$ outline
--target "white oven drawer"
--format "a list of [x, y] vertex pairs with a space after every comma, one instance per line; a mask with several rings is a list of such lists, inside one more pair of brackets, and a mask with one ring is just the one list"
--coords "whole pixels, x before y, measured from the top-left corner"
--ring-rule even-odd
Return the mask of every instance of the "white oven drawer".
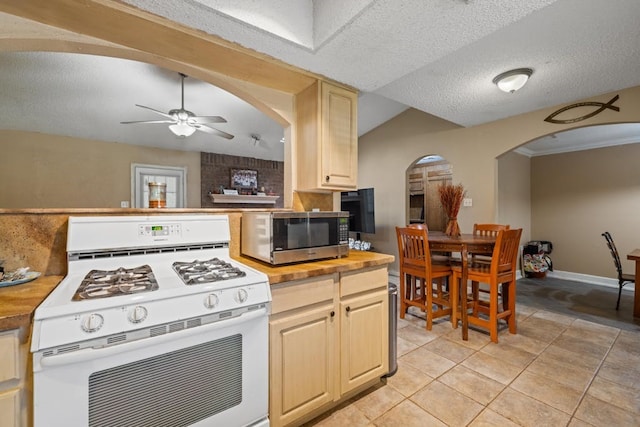
[[239, 317], [165, 335], [99, 349], [86, 349], [66, 354], [44, 357], [34, 353], [34, 427], [50, 425], [51, 420], [66, 427], [83, 426], [154, 426], [242, 426], [252, 424], [266, 418], [268, 409], [268, 318], [266, 308]]

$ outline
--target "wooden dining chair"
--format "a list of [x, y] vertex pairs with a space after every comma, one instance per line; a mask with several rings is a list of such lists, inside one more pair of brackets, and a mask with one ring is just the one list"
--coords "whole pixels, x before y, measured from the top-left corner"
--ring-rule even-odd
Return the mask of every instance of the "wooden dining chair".
[[426, 314], [426, 329], [431, 331], [433, 319], [448, 315], [452, 317], [452, 304], [449, 293], [446, 288], [444, 279], [452, 276], [452, 270], [448, 262], [433, 261], [428, 242], [428, 232], [426, 228], [406, 227], [396, 227], [399, 256], [400, 278], [400, 318], [404, 318], [409, 306], [419, 307]]
[[[448, 263], [452, 260], [450, 252], [431, 252], [431, 258], [432, 262], [440, 263], [441, 264]], [[413, 223], [408, 225], [409, 228], [426, 229], [428, 234], [428, 225], [424, 223]]]
[[[468, 279], [473, 282], [488, 284], [488, 300], [480, 298], [479, 294], [471, 293], [467, 306], [471, 311], [468, 315], [468, 323], [475, 325], [489, 330], [491, 342], [498, 342], [498, 321], [503, 319], [507, 322], [510, 334], [516, 333], [516, 274], [519, 245], [522, 229], [499, 230], [490, 263], [483, 262], [470, 264], [467, 269]], [[457, 287], [454, 293], [458, 294], [457, 289], [462, 286], [467, 286], [467, 283], [459, 283], [462, 275], [462, 267], [458, 265], [453, 265], [453, 287]], [[499, 305], [500, 295], [502, 300], [502, 306]], [[457, 318], [455, 324], [457, 327]]]
[[[507, 224], [479, 223], [481, 224], [475, 223], [473, 229], [473, 234], [477, 236], [490, 237], [496, 238], [499, 231], [502, 230], [508, 230], [511, 226]], [[491, 263], [491, 253], [475, 253], [470, 255], [470, 262], [475, 263], [483, 262], [487, 263]], [[481, 292], [488, 293], [488, 289], [484, 289], [476, 282], [472, 282], [472, 294], [475, 299], [479, 298], [477, 293]]]
[[[499, 231], [504, 230], [508, 230], [511, 225], [495, 224], [488, 223], [484, 224], [479, 224], [475, 223], [473, 229], [473, 234], [477, 236], [490, 237], [496, 238]], [[475, 261], [489, 261], [490, 263], [490, 258], [483, 258], [482, 255], [489, 256], [492, 254], [471, 254], [476, 258]]]
[[601, 234], [605, 238], [610, 251], [613, 258], [616, 269], [619, 288], [618, 296], [616, 306], [616, 310], [619, 310], [619, 306], [621, 297], [621, 293], [622, 289], [626, 284], [631, 283], [635, 283], [635, 274], [623, 273], [622, 266], [618, 252], [615, 244], [609, 232], [605, 232]]

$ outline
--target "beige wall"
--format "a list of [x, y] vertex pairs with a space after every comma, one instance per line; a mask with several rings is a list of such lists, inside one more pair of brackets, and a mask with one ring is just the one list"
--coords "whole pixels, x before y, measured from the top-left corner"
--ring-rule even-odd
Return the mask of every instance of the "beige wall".
[[539, 240], [551, 240], [554, 245], [552, 256], [555, 269], [559, 270], [604, 277], [615, 277], [614, 264], [601, 233], [608, 230], [615, 240], [625, 271], [632, 273], [635, 265], [626, 259], [626, 254], [632, 250], [640, 247], [640, 218], [637, 214], [640, 210], [640, 168], [637, 163], [640, 158], [640, 144], [618, 146], [531, 158], [532, 202], [532, 238]]
[[[529, 229], [531, 220], [525, 209], [516, 208], [506, 211], [507, 204], [499, 205], [498, 157], [527, 142], [548, 134], [582, 126], [606, 123], [636, 122], [640, 116], [640, 86], [588, 99], [575, 101], [606, 101], [616, 94], [620, 96], [617, 104], [620, 108], [619, 112], [606, 110], [584, 122], [561, 125], [544, 122], [544, 118], [563, 106], [557, 106], [470, 128], [454, 128], [449, 123], [449, 130], [441, 130], [447, 127], [446, 122], [440, 121], [427, 114], [413, 111], [408, 116], [392, 120], [359, 138], [359, 171], [358, 186], [363, 187], [376, 187], [376, 235], [368, 236], [376, 250], [398, 256], [393, 227], [403, 224], [405, 220], [406, 183], [404, 178], [407, 168], [418, 158], [426, 154], [440, 154], [453, 165], [453, 183], [462, 183], [473, 200], [473, 207], [462, 209], [458, 218], [462, 231], [469, 231], [475, 222], [499, 222], [507, 219], [512, 227], [522, 227], [524, 235], [537, 238]], [[505, 165], [506, 170], [518, 171]], [[518, 172], [519, 180], [526, 179]], [[389, 269], [397, 270], [397, 263]]]
[[187, 168], [187, 207], [200, 208], [200, 153], [159, 149], [108, 142], [76, 139], [67, 137], [28, 132], [0, 130], [0, 146], [2, 150], [0, 157], [0, 180], [3, 184], [0, 193], [0, 208], [120, 208], [120, 201], [131, 201], [131, 163], [183, 167]]
[[[419, 159], [430, 154], [441, 154], [437, 141], [431, 140], [429, 135], [440, 130], [457, 129], [457, 125], [419, 111], [414, 109], [409, 109], [363, 136], [359, 137], [358, 150], [358, 188], [374, 187], [376, 226], [375, 235], [363, 234], [362, 239], [371, 241], [376, 251], [397, 255], [395, 227], [404, 224], [406, 216], [405, 211], [408, 204], [406, 185], [406, 171]], [[454, 182], [458, 181], [454, 169]], [[395, 264], [390, 269], [397, 268], [397, 259]]]
[[531, 223], [531, 210], [532, 206], [531, 195], [531, 174], [530, 159], [527, 157], [514, 152], [509, 152], [498, 158], [498, 199], [497, 222], [522, 227], [523, 231], [521, 238], [522, 243], [532, 240], [530, 235]]

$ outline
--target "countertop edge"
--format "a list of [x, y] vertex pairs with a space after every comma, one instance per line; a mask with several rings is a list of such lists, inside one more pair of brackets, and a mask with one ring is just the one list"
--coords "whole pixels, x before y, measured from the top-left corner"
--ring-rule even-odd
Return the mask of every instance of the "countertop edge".
[[326, 259], [309, 262], [298, 263], [276, 266], [265, 263], [243, 255], [234, 258], [244, 264], [266, 274], [269, 279], [270, 285], [336, 273], [341, 273], [390, 264], [394, 261], [395, 257], [387, 254], [364, 251], [360, 251], [350, 250], [348, 257]]
[[29, 327], [32, 321], [33, 315], [36, 308], [62, 280], [64, 276], [42, 276], [34, 281], [13, 286], [0, 288], [0, 332], [23, 327]]

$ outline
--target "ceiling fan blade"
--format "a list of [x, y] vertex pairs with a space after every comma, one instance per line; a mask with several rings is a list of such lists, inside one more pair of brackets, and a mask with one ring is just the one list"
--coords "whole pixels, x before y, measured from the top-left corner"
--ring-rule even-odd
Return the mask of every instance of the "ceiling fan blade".
[[138, 107], [142, 108], [147, 109], [165, 117], [170, 119], [174, 120], [174, 117], [164, 112], [157, 110], [153, 108], [137, 104], [134, 104]]
[[157, 123], [164, 124], [171, 123], [169, 124], [176, 123], [175, 120], [157, 120], [155, 121], [131, 121], [119, 122], [122, 124], [135, 124], [139, 123], [152, 124]]
[[233, 135], [205, 125], [195, 125], [194, 127], [198, 130], [208, 133], [217, 135], [224, 138], [229, 139], [229, 140], [234, 138], [234, 135]]
[[227, 123], [227, 120], [222, 117], [218, 116], [195, 116], [190, 118], [190, 120], [192, 120], [196, 123], [200, 124], [211, 123]]

